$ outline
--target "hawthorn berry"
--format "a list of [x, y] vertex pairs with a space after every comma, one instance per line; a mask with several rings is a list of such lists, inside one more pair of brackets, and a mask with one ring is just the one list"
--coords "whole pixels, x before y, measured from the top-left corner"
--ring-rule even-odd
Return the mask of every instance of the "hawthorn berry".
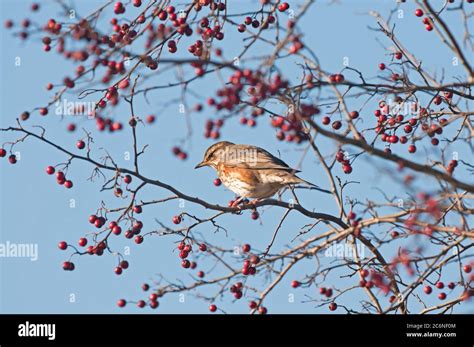
[[188, 269], [186, 268], [190, 268], [191, 264], [191, 262], [189, 260], [185, 259], [183, 259], [181, 263], [181, 265], [182, 267]]
[[127, 269], [129, 266], [129, 265], [128, 261], [124, 260], [123, 259], [120, 263], [120, 267], [123, 269]]
[[122, 230], [120, 226], [117, 225], [112, 228], [112, 233], [116, 235], [120, 235]]
[[284, 2], [278, 5], [278, 9], [280, 12], [284, 12], [289, 9], [290, 5], [286, 2]]
[[59, 241], [58, 248], [61, 250], [66, 250], [68, 246], [66, 242], [65, 241], [61, 241], [60, 243]]
[[212, 312], [216, 312], [217, 310], [217, 306], [215, 304], [211, 304], [209, 307], [209, 311]]
[[172, 222], [175, 224], [180, 224], [182, 220], [181, 216], [175, 216], [172, 218]]
[[129, 175], [125, 175], [123, 179], [124, 183], [129, 184], [132, 182], [132, 177]]

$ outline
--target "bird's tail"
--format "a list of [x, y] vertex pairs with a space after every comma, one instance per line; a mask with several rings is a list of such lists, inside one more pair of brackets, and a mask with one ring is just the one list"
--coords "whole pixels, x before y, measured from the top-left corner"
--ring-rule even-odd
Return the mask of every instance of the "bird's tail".
[[332, 192], [328, 190], [322, 188], [312, 183], [300, 178], [294, 175], [295, 179], [293, 183], [305, 185], [309, 187], [309, 189], [314, 190], [315, 190], [329, 194], [332, 194]]

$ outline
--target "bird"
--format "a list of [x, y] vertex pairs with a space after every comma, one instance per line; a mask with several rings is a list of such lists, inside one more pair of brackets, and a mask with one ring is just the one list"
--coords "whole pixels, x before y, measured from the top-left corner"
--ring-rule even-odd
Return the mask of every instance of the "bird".
[[239, 196], [239, 199], [235, 200], [233, 206], [237, 204], [245, 198], [252, 198], [251, 203], [255, 203], [264, 199], [271, 197], [284, 187], [299, 184], [303, 184], [328, 193], [330, 192], [320, 188], [314, 184], [302, 179], [295, 174], [301, 171], [290, 167], [283, 161], [262, 148], [256, 146], [243, 144], [236, 144], [226, 141], [221, 141], [212, 145], [206, 150], [203, 160], [194, 167], [196, 169], [208, 166], [216, 170], [217, 174], [223, 185]]

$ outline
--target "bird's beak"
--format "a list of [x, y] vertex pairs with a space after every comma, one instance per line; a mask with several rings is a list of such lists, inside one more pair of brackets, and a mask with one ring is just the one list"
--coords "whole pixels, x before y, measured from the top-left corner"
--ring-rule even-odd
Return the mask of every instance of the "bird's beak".
[[209, 165], [204, 161], [201, 162], [195, 166], [195, 170], [196, 169]]

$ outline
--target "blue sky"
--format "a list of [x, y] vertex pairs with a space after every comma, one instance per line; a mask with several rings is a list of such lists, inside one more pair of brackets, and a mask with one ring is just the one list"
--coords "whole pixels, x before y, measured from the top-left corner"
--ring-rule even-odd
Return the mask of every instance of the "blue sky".
[[[68, 159], [50, 147], [31, 139], [15, 147], [21, 154], [21, 159], [16, 166], [0, 163], [0, 242], [37, 243], [39, 252], [38, 261], [22, 258], [0, 258], [0, 313], [85, 313], [146, 312], [132, 306], [120, 311], [115, 303], [118, 298], [140, 299], [144, 297], [139, 285], [151, 282], [159, 272], [172, 281], [177, 279], [191, 283], [190, 272], [181, 268], [174, 245], [177, 239], [172, 237], [148, 237], [140, 246], [121, 238], [114, 240], [113, 248], [120, 251], [130, 246], [130, 268], [121, 276], [115, 275], [116, 258], [112, 256], [75, 258], [76, 271], [64, 272], [60, 266], [68, 255], [57, 248], [58, 241], [65, 240], [73, 243], [92, 230], [86, 218], [99, 207], [102, 200], [110, 206], [126, 205], [127, 201], [118, 201], [111, 192], [99, 193], [100, 181], [93, 183], [87, 180], [92, 168], [85, 163], [73, 162], [70, 173], [75, 185], [70, 191], [59, 186], [44, 171], [46, 166], [63, 162]], [[157, 124], [138, 127], [140, 145], [150, 144], [142, 160], [143, 173], [171, 184], [187, 194], [202, 197], [209, 201], [224, 204], [234, 196], [230, 191], [212, 184], [215, 174], [211, 169], [192, 170], [212, 141], [202, 137], [204, 120], [218, 117], [213, 109], [207, 108], [200, 114], [194, 113], [190, 116], [193, 134], [184, 147], [189, 153], [189, 159], [183, 162], [176, 159], [170, 152], [171, 146], [181, 144], [187, 133], [186, 119], [174, 104], [164, 109], [159, 105], [180, 96], [180, 88], [158, 90], [148, 95], [148, 102], [138, 97], [134, 110], [138, 115], [156, 114]], [[344, 57], [348, 57], [350, 66], [360, 70], [373, 82], [378, 73], [377, 64], [390, 61], [384, 46], [390, 46], [386, 39], [367, 26], [375, 27], [375, 21], [366, 12], [376, 10], [385, 16], [395, 7], [395, 1], [346, 1], [331, 5], [321, 1], [312, 7], [301, 23], [305, 42], [317, 55], [324, 69], [336, 72], [343, 68]], [[1, 127], [12, 125], [21, 111], [45, 104], [53, 96], [44, 87], [48, 82], [59, 83], [65, 75], [73, 75], [73, 65], [52, 52], [44, 53], [38, 36], [24, 44], [2, 28], [0, 64], [2, 80], [0, 84], [1, 112]], [[451, 66], [452, 53], [440, 44], [436, 36], [423, 30], [418, 18], [413, 15], [414, 4], [406, 4], [403, 18], [395, 18], [396, 30], [402, 42], [428, 67], [428, 71], [441, 73], [443, 68], [447, 81], [464, 74], [461, 66]], [[256, 249], [265, 249], [284, 210], [272, 208], [263, 210], [261, 222], [251, 220], [248, 212], [241, 216], [224, 216], [221, 222], [229, 231], [216, 233], [207, 224], [197, 230], [212, 243], [230, 248], [249, 242]], [[67, 122], [52, 114], [40, 119], [36, 113], [27, 124], [43, 125], [47, 130], [46, 136], [71, 150], [82, 135], [81, 126], [93, 132], [96, 157], [100, 147], [107, 148], [120, 165], [131, 167], [132, 163], [124, 159], [123, 153], [131, 150], [131, 135], [126, 131], [112, 135], [96, 132], [94, 121], [80, 119], [76, 133], [65, 132]], [[317, 297], [315, 287], [293, 289], [289, 286], [293, 279], [301, 279], [316, 266], [316, 258], [298, 265], [266, 300], [266, 305], [272, 313], [327, 313], [327, 307], [318, 308], [316, 303], [304, 302]], [[391, 175], [396, 170], [393, 165], [361, 159], [349, 179], [361, 182], [347, 189], [347, 194], [362, 201], [368, 199], [383, 200], [378, 188], [390, 195], [405, 196], [404, 187], [395, 183]], [[260, 126], [254, 129], [240, 126], [236, 117], [228, 121], [222, 129], [222, 138], [233, 142], [255, 144], [281, 156], [290, 166], [298, 164], [303, 148], [277, 142], [267, 119], [258, 119]], [[208, 304], [188, 294], [184, 299], [174, 295], [163, 299], [157, 312], [174, 313], [206, 313]], [[177, 200], [144, 209], [143, 219], [146, 231], [157, 228], [156, 219], [170, 226], [172, 216], [182, 211]], [[274, 252], [295, 244], [294, 238], [301, 227], [310, 221], [292, 213], [272, 248]], [[327, 213], [338, 213], [333, 200], [320, 193], [301, 192], [303, 206]], [[10, 17], [17, 23], [26, 16], [30, 16], [29, 2], [8, 0], [1, 3], [1, 22]], [[301, 177], [327, 188], [329, 183], [320, 166], [313, 158], [307, 156], [303, 163]], [[190, 105], [213, 95], [216, 77], [211, 75], [189, 87], [195, 94], [187, 99]], [[238, 53], [242, 36], [230, 29], [221, 45], [227, 58]], [[216, 302], [225, 312], [248, 313], [247, 299], [233, 304], [229, 294]], [[43, 23], [50, 17], [58, 15], [59, 9], [53, 2], [45, 1], [40, 12], [31, 16]], [[326, 286], [342, 287], [355, 284], [338, 277], [344, 272], [335, 272], [324, 281]], [[241, 0], [230, 9], [232, 13], [257, 9], [257, 1]], [[156, 188], [147, 188], [139, 198], [144, 200], [163, 198], [170, 195]], [[297, 81], [301, 72], [295, 63], [288, 59], [284, 72], [291, 81]], [[338, 303], [350, 306], [364, 297], [361, 289], [341, 298]], [[99, 1], [77, 1], [78, 13], [85, 14], [98, 7]], [[128, 107], [123, 102], [111, 115], [125, 123], [129, 117]], [[175, 73], [166, 73], [148, 82], [162, 85], [175, 79]], [[186, 202], [184, 210], [207, 217], [209, 212]], [[335, 144], [321, 138], [320, 146], [325, 154], [332, 153]], [[429, 147], [428, 152], [421, 150], [413, 157], [440, 156], [436, 149]], [[349, 108], [359, 109], [364, 99], [350, 99]], [[447, 268], [444, 274], [448, 280], [457, 281], [457, 273]], [[468, 159], [470, 154], [464, 146], [451, 149]], [[473, 312], [471, 303], [458, 308], [456, 312]], [[264, 289], [261, 278], [253, 278], [250, 284]], [[204, 260], [198, 267], [206, 272], [213, 265]], [[459, 36], [463, 30], [459, 22], [453, 26], [454, 33]], [[12, 135], [0, 133], [0, 142], [12, 140]], [[429, 189], [430, 180], [417, 183], [418, 188]], [[249, 55], [258, 55], [265, 46], [258, 45]], [[447, 14], [448, 23], [456, 23], [453, 14]], [[76, 101], [76, 94], [66, 94], [69, 100]], [[14, 64], [17, 57], [22, 58], [20, 67]], [[367, 113], [375, 107], [372, 101], [366, 109]], [[301, 1], [289, 1], [293, 9]], [[322, 257], [321, 261], [327, 265], [331, 260]], [[458, 178], [473, 181], [466, 174]], [[315, 229], [315, 233], [323, 231], [323, 227]], [[211, 296], [215, 289], [204, 293]], [[389, 255], [397, 250], [387, 249]], [[357, 76], [346, 73], [351, 79]], [[71, 198], [76, 206], [71, 208]]]

